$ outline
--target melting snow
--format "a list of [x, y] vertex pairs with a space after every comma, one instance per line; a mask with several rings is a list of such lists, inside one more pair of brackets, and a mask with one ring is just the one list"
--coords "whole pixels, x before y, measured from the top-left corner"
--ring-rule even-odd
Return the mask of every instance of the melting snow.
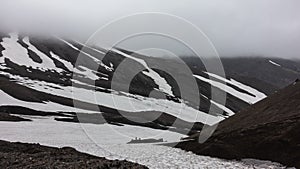
[[67, 60], [62, 59], [58, 56], [52, 52], [50, 52], [51, 56], [56, 59], [60, 62], [64, 64], [64, 65], [68, 70], [73, 71], [74, 67], [71, 63], [72, 62], [65, 61]]
[[10, 33], [10, 38], [3, 38], [3, 42], [0, 43], [5, 49], [2, 53], [4, 57], [0, 57], [0, 63], [5, 63], [4, 59], [6, 58], [15, 63], [22, 66], [23, 65], [28, 67], [32, 67], [43, 71], [49, 69], [54, 70], [58, 72], [62, 72], [62, 69], [56, 67], [53, 61], [47, 56], [35, 48], [34, 46], [30, 44], [28, 38], [24, 38], [24, 42], [28, 45], [29, 45], [29, 49], [30, 49], [40, 56], [42, 60], [42, 63], [39, 63], [35, 62], [29, 57], [27, 49], [25, 48], [17, 42], [19, 39], [17, 34], [12, 33], [11, 35]]
[[[126, 125], [122, 126], [118, 126], [107, 124], [98, 125], [92, 124], [82, 124], [58, 122], [48, 117], [33, 117], [27, 116], [34, 120], [31, 122], [0, 122], [0, 139], [11, 141], [18, 141], [34, 143], [39, 143], [45, 145], [58, 147], [69, 146], [73, 147], [80, 151], [99, 156], [104, 156], [110, 159], [124, 159], [146, 165], [151, 168], [267, 168], [286, 168], [276, 163], [264, 162], [252, 160], [236, 161], [229, 161], [197, 155], [182, 150], [169, 147], [147, 144], [130, 145], [124, 144], [132, 138], [136, 137], [147, 138], [147, 137], [162, 138], [169, 141], [176, 141], [184, 135], [172, 132], [142, 127]], [[128, 94], [125, 96], [117, 95], [118, 92], [112, 93], [97, 92], [85, 89], [69, 87], [65, 87], [50, 83], [25, 79], [19, 76], [8, 75], [23, 85], [36, 90], [70, 98], [74, 97], [83, 101], [114, 107], [118, 102], [117, 108], [129, 111], [145, 111], [150, 110], [163, 111], [187, 121], [196, 122], [206, 122], [211, 125], [222, 120], [224, 118], [212, 116], [200, 111], [194, 109], [182, 103], [181, 104], [166, 100], [150, 98]], [[34, 62], [29, 56], [26, 49], [17, 42], [18, 38], [17, 34], [12, 34], [10, 38], [3, 38], [1, 45], [5, 48], [3, 55], [0, 59], [0, 63], [4, 63], [4, 58], [8, 58], [15, 63], [21, 65], [30, 66], [39, 70], [52, 69], [59, 72], [63, 70], [56, 67], [53, 61], [47, 56], [41, 52], [30, 43], [28, 38], [23, 39], [30, 49], [40, 56], [42, 60], [41, 64]], [[43, 111], [69, 111], [95, 113], [95, 112], [62, 105], [52, 102], [36, 103], [19, 100], [0, 90], [0, 106], [7, 105], [21, 106]], [[254, 103], [266, 96], [264, 94], [250, 87], [232, 79], [228, 80], [213, 74], [209, 75], [224, 81], [249, 92], [256, 96], [254, 97], [238, 91], [221, 83], [195, 75], [195, 77], [223, 90], [249, 103]], [[114, 51], [135, 60], [143, 65], [149, 72], [142, 72], [153, 79], [159, 86], [160, 90], [170, 95], [173, 95], [171, 87], [164, 78], [154, 71], [150, 69], [144, 60], [132, 57], [120, 51]], [[70, 62], [64, 61], [51, 52], [51, 56], [61, 62], [70, 70], [74, 70], [90, 78], [95, 80], [96, 76], [93, 71], [83, 66], [84, 72], [74, 68]], [[213, 101], [210, 101], [231, 115], [234, 113], [229, 109]], [[80, 50], [68, 42], [61, 39], [65, 43], [76, 50]], [[99, 60], [88, 54], [84, 53], [86, 55], [99, 63]], [[107, 70], [112, 70], [112, 65], [109, 67], [100, 62]], [[280, 65], [270, 60], [269, 62], [279, 67]], [[1, 65], [1, 68], [7, 68]], [[127, 106], [129, 102], [131, 106]]]
[[[0, 139], [10, 141], [15, 141], [33, 143], [39, 143], [46, 146], [63, 147], [68, 146], [73, 147], [79, 151], [111, 159], [127, 160], [145, 165], [151, 168], [163, 169], [168, 168], [223, 168], [251, 169], [256, 168], [286, 168], [279, 164], [265, 161], [251, 160], [235, 161], [231, 161], [208, 157], [206, 156], [201, 156], [175, 148], [163, 146], [147, 144], [133, 144], [129, 145], [125, 143], [131, 139], [133, 135], [138, 137], [149, 136], [156, 136], [159, 138], [167, 138], [171, 140], [182, 136], [173, 133], [154, 129], [140, 130], [140, 127], [130, 126], [124, 126], [120, 127], [107, 124], [103, 125], [81, 124], [59, 122], [46, 118], [40, 118], [35, 120], [32, 122], [0, 122]], [[92, 133], [85, 133], [84, 130], [88, 131]], [[86, 125], [82, 127], [81, 125]]]
[[85, 67], [81, 66], [78, 67], [82, 69], [85, 71], [79, 71], [76, 67], [74, 70], [75, 73], [84, 75], [92, 80], [96, 80], [100, 78], [95, 74], [95, 72]]
[[42, 52], [40, 51], [34, 46], [29, 42], [29, 38], [27, 37], [26, 36], [23, 40], [23, 42], [29, 46], [28, 48], [34, 52], [42, 59], [42, 63], [41, 64], [42, 68], [46, 68], [50, 69], [55, 70], [58, 72], [62, 72], [63, 70], [59, 68], [55, 67], [57, 66], [55, 65], [53, 60], [51, 59], [46, 55]]
[[143, 59], [136, 58], [129, 55], [116, 49], [113, 49], [111, 50], [119, 54], [136, 61], [137, 62], [144, 66], [147, 71], [143, 71], [143, 75], [144, 74], [149, 77], [152, 78], [159, 87], [159, 90], [163, 92], [172, 96], [174, 96], [172, 90], [172, 88], [163, 77], [161, 77], [158, 73], [151, 69]]
[[255, 97], [242, 92], [240, 92], [229, 86], [228, 86], [225, 84], [209, 79], [203, 77], [198, 75], [194, 75], [194, 77], [198, 78], [200, 80], [208, 83], [212, 85], [213, 86], [225, 91], [226, 92], [244, 101], [250, 104], [253, 104], [261, 100], [262, 99], [255, 96]]
[[224, 111], [228, 113], [228, 116], [231, 116], [235, 114], [233, 111], [225, 106], [214, 101], [209, 99], [209, 98], [202, 94], [201, 94], [203, 97], [210, 101], [210, 102]]
[[89, 103], [96, 104], [119, 109], [120, 110], [133, 112], [144, 111], [162, 111], [186, 121], [191, 122], [199, 122], [210, 125], [213, 125], [225, 119], [222, 117], [210, 115], [204, 112], [200, 111], [188, 106], [183, 103], [178, 103], [164, 99], [158, 99], [129, 94], [125, 95], [118, 95], [118, 92], [107, 93], [90, 90], [82, 88], [78, 88], [73, 86], [62, 86], [52, 83], [41, 81], [26, 79], [22, 77], [14, 75], [14, 76], [6, 73], [0, 72], [0, 73], [5, 75], [17, 81], [17, 83], [33, 89], [39, 91], [64, 97], [72, 98]]
[[50, 52], [51, 56], [56, 59], [60, 61], [60, 62], [64, 64], [64, 65], [68, 70], [73, 72], [77, 74], [79, 74], [85, 76], [85, 77], [90, 79], [93, 80], [103, 79], [108, 80], [107, 78], [102, 77], [98, 77], [95, 72], [96, 71], [92, 71], [92, 70], [87, 68], [83, 66], [77, 66], [80, 68], [84, 70], [85, 71], [81, 71], [78, 69], [73, 67], [73, 64], [72, 66], [71, 62], [66, 61], [62, 59], [58, 56], [56, 55], [52, 52]]
[[239, 82], [231, 78], [230, 80], [227, 79], [215, 74], [207, 72], [204, 72], [207, 74], [212, 77], [216, 78], [225, 82], [232, 85], [237, 87], [254, 95], [257, 100], [256, 102], [261, 100], [267, 97], [265, 94], [259, 91], [258, 90], [246, 85]]
[[[93, 56], [79, 49], [73, 45], [69, 42], [63, 39], [57, 37], [58, 39], [65, 43], [72, 48], [78, 51], [86, 56], [87, 56], [97, 63], [99, 64], [106, 69], [110, 71], [114, 70], [113, 69], [113, 68], [106, 65], [101, 61]], [[103, 52], [99, 52], [102, 54], [103, 54]]]

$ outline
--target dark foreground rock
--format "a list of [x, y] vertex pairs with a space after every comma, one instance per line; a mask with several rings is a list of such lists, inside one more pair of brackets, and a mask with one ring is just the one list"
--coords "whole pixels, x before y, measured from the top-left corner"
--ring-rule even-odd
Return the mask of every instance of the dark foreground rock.
[[237, 114], [221, 123], [216, 131], [210, 139], [203, 144], [199, 144], [197, 140], [198, 133], [188, 138], [192, 140], [178, 144], [177, 147], [190, 151], [192, 151], [197, 154], [229, 159], [256, 158], [254, 159], [268, 160], [281, 163], [285, 165], [300, 168], [300, 87], [300, 82], [295, 82], [295, 83], [282, 90], [262, 101]]
[[0, 121], [9, 121], [13, 122], [28, 121], [32, 121], [28, 119], [26, 119], [12, 115], [8, 114], [9, 113], [4, 113], [0, 111]]
[[102, 157], [98, 157], [82, 153], [79, 152], [72, 148], [55, 148], [43, 146], [36, 144], [12, 143], [4, 141], [0, 141], [0, 168], [15, 169], [21, 168], [24, 169], [35, 168], [33, 169], [49, 168], [53, 168], [57, 169], [64, 168], [99, 168], [103, 169], [116, 168], [124, 168], [143, 169], [147, 167], [134, 163], [126, 161], [112, 160], [108, 160]]

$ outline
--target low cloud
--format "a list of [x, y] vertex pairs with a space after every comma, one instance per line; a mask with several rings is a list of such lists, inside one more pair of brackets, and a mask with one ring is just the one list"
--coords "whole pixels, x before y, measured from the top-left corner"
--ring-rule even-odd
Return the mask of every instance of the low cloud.
[[[208, 36], [215, 46], [221, 56], [269, 56], [288, 58], [298, 58], [300, 55], [299, 43], [300, 45], [300, 1], [296, 0], [233, 0], [207, 0], [203, 1], [193, 0], [180, 1], [168, 0], [161, 1], [161, 0], [142, 1], [138, 0], [125, 0], [121, 1], [113, 0], [106, 1], [92, 0], [53, 0], [49, 1], [31, 0], [2, 0], [0, 8], [0, 22], [2, 31], [21, 31], [34, 33], [38, 33], [42, 35], [57, 34], [78, 39], [85, 41], [100, 27], [119, 17], [141, 12], [161, 12], [176, 15], [186, 19], [199, 27]], [[153, 24], [159, 24], [152, 20]], [[189, 54], [184, 52], [180, 54]]]

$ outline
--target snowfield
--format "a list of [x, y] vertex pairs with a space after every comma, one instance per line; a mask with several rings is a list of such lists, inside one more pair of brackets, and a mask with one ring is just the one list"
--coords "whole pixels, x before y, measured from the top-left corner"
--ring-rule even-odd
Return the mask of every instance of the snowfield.
[[147, 129], [147, 132], [136, 127], [130, 126], [121, 127], [109, 125], [79, 124], [53, 121], [53, 117], [30, 117], [34, 122], [0, 122], [0, 139], [10, 141], [15, 141], [31, 143], [39, 143], [48, 146], [61, 147], [68, 146], [73, 147], [79, 151], [99, 156], [103, 156], [109, 159], [124, 159], [142, 164], [154, 169], [177, 168], [183, 169], [184, 168], [213, 168], [211, 169], [220, 168], [234, 168], [247, 169], [260, 168], [265, 169], [286, 168], [279, 164], [265, 161], [252, 160], [234, 161], [230, 161], [198, 155], [178, 149], [170, 147], [147, 144], [124, 144], [128, 141], [136, 134], [135, 136], [144, 138], [150, 136], [157, 135], [157, 138], [168, 138], [171, 142], [174, 138], [182, 136], [173, 133], [151, 129]]

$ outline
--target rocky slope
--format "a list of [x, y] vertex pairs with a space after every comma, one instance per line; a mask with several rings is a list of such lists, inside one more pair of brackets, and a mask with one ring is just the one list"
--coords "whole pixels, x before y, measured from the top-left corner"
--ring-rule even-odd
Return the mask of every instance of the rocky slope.
[[1, 168], [13, 169], [17, 169], [42, 168], [54, 168], [52, 169], [61, 168], [95, 168], [100, 169], [121, 168], [126, 169], [124, 168], [141, 169], [145, 169], [148, 167], [134, 163], [126, 161], [112, 160], [108, 160], [104, 158], [94, 156], [79, 152], [74, 149], [69, 147], [63, 148], [55, 148], [43, 146], [36, 144], [12, 143], [0, 140], [0, 164]]
[[178, 147], [187, 150], [192, 151], [198, 154], [230, 159], [234, 159], [251, 158], [276, 161], [289, 166], [300, 168], [300, 136], [299, 132], [300, 128], [300, 84], [298, 80], [296, 82], [248, 108], [242, 111], [230, 118], [224, 121], [219, 125], [217, 130], [209, 140], [203, 144], [199, 144], [197, 141], [198, 133], [188, 138], [194, 140], [184, 142], [179, 144]]

